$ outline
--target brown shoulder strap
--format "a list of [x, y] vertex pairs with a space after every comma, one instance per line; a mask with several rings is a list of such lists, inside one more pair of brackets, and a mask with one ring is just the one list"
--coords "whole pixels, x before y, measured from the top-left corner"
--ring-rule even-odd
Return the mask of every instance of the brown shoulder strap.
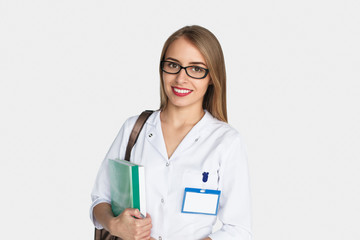
[[145, 123], [149, 117], [154, 111], [150, 110], [146, 110], [142, 112], [138, 118], [133, 128], [129, 138], [128, 144], [126, 149], [125, 160], [130, 161], [130, 157], [131, 151], [133, 147], [136, 142], [140, 132], [142, 129]]

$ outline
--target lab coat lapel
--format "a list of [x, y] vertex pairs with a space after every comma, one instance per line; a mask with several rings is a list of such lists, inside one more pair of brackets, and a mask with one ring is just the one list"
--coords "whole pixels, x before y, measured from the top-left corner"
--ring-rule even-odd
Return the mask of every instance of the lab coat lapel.
[[[165, 160], [168, 160], [167, 151], [162, 132], [160, 118], [160, 112], [158, 111], [154, 117], [150, 123], [149, 121], [149, 127], [147, 128], [146, 137], [152, 146]], [[205, 110], [205, 114], [201, 120], [196, 124], [184, 138], [178, 146], [170, 158], [170, 160], [176, 157], [181, 155], [182, 153], [190, 148], [195, 145], [201, 136], [201, 130], [212, 117], [210, 113]]]
[[166, 160], [168, 159], [167, 154], [167, 152], [162, 132], [161, 128], [160, 119], [160, 112], [156, 112], [156, 114], [154, 117], [153, 121], [150, 123], [146, 133], [146, 138], [148, 141], [157, 152]]
[[170, 158], [171, 159], [173, 159], [180, 155], [187, 150], [196, 144], [196, 143], [200, 137], [200, 135], [198, 129], [193, 129], [196, 127], [194, 126], [190, 131], [184, 138], [178, 146]]
[[184, 138], [178, 146], [172, 155], [170, 159], [173, 159], [181, 155], [181, 154], [197, 144], [198, 141], [201, 137], [201, 131], [208, 121], [210, 116], [210, 115], [205, 109], [205, 114], [201, 120], [194, 126]]

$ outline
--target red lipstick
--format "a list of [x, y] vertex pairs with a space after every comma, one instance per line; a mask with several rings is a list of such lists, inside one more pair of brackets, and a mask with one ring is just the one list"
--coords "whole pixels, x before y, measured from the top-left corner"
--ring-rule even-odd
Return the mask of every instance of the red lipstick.
[[189, 95], [192, 91], [192, 90], [184, 88], [175, 87], [171, 87], [173, 92], [176, 96], [183, 97]]

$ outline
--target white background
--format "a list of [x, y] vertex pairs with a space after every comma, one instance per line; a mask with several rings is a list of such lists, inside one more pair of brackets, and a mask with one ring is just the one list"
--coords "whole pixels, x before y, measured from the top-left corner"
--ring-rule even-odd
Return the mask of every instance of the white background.
[[167, 37], [180, 27], [190, 24], [198, 24], [208, 28], [217, 36], [223, 47], [228, 72], [228, 102], [229, 122], [245, 137], [248, 147], [253, 205], [253, 225], [254, 239], [261, 240], [345, 239], [360, 240], [360, 162], [360, 46], [360, 2], [356, 0], [305, 0], [299, 1], [277, 0], [237, 1], [120, 1], [66, 0], [60, 1], [32, 0], [0, 0], [0, 180], [1, 202], [0, 207], [2, 239], [17, 238], [48, 239], [47, 235], [52, 235], [51, 239], [93, 239], [93, 227], [89, 219], [90, 193], [99, 166], [123, 122], [130, 116], [136, 115], [145, 109], [157, 109], [159, 105], [159, 82], [158, 67], [161, 48]]

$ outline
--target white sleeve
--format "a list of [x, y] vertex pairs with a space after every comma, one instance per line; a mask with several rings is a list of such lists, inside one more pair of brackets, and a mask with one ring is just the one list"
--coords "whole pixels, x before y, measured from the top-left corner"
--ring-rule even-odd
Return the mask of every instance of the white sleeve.
[[[209, 237], [214, 240], [221, 239], [252, 240], [251, 225], [251, 214], [250, 191], [247, 158], [245, 146], [238, 134], [230, 145], [224, 147], [225, 153], [221, 163], [219, 174], [219, 189], [221, 190], [221, 194], [219, 203], [218, 218], [223, 224], [221, 229], [211, 234]], [[230, 150], [226, 152], [225, 148]]]
[[124, 159], [125, 155], [126, 148], [131, 129], [133, 124], [129, 123], [134, 121], [127, 120], [122, 127], [119, 132], [103, 161], [98, 172], [95, 183], [93, 187], [91, 195], [92, 203], [90, 209], [90, 217], [94, 225], [98, 230], [103, 228], [96, 220], [93, 214], [93, 208], [98, 204], [104, 202], [111, 203], [110, 188], [109, 176], [108, 169], [108, 159], [113, 159], [117, 158]]

